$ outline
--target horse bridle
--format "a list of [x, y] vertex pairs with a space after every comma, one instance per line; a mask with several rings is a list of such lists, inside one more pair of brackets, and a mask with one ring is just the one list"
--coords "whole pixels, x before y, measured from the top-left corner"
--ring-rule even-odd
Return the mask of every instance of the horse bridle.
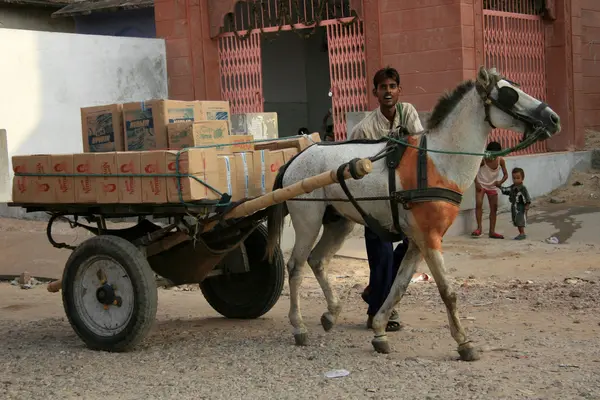
[[[542, 101], [539, 106], [533, 111], [532, 115], [525, 115], [514, 110], [514, 106], [519, 101], [519, 94], [514, 88], [507, 86], [499, 87], [497, 82], [504, 80], [515, 86], [519, 86], [518, 84], [503, 77], [495, 77], [491, 79], [489, 84], [485, 86], [476, 80], [476, 90], [484, 102], [485, 114], [485, 121], [494, 129], [498, 128], [492, 122], [490, 116], [490, 109], [492, 105], [504, 112], [515, 119], [525, 123], [532, 132], [533, 130], [538, 137], [543, 132], [545, 135], [550, 136], [543, 125], [541, 115], [542, 111], [550, 106]], [[497, 98], [494, 98], [491, 94], [495, 87], [497, 90]]]

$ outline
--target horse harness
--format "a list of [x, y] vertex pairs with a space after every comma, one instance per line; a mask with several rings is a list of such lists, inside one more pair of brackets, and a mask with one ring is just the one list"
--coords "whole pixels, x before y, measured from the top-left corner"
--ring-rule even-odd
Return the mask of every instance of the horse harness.
[[[395, 242], [402, 240], [406, 237], [400, 228], [398, 206], [402, 205], [405, 210], [411, 209], [411, 203], [442, 201], [458, 206], [462, 203], [462, 194], [451, 189], [440, 187], [429, 187], [428, 182], [427, 159], [427, 135], [423, 132], [418, 149], [417, 164], [417, 189], [396, 190], [396, 170], [408, 146], [404, 143], [393, 141], [386, 137], [378, 140], [370, 140], [362, 139], [345, 141], [345, 143], [375, 143], [383, 141], [387, 141], [385, 148], [377, 154], [369, 159], [375, 161], [385, 158], [388, 175], [389, 196], [385, 197], [356, 199], [349, 191], [344, 178], [344, 173], [347, 165], [353, 180], [362, 179], [357, 175], [356, 166], [357, 158], [345, 164], [341, 165], [337, 171], [337, 178], [340, 185], [347, 197], [362, 217], [366, 225], [384, 241]], [[513, 109], [519, 98], [518, 91], [508, 86], [498, 87], [499, 79], [494, 79], [485, 86], [476, 81], [476, 90], [484, 102], [485, 114], [485, 121], [494, 129], [496, 128], [490, 120], [490, 107], [493, 105], [510, 116], [525, 123], [534, 128], [536, 136], [544, 131], [540, 125], [541, 112], [549, 106], [543, 101], [531, 115], [524, 115]], [[364, 211], [357, 200], [389, 200], [391, 208], [395, 233], [383, 228], [379, 222]], [[275, 184], [274, 189], [281, 187], [283, 172], [290, 163], [286, 163], [281, 169]], [[400, 126], [393, 136], [402, 137], [410, 134], [404, 126]], [[495, 87], [498, 93], [498, 99], [492, 98], [491, 93]], [[346, 201], [346, 199], [309, 199], [314, 200]], [[327, 143], [323, 142], [318, 145], [335, 145], [339, 143]], [[516, 83], [508, 81], [517, 87]]]
[[[462, 194], [453, 190], [441, 187], [430, 187], [428, 183], [427, 160], [427, 135], [423, 134], [420, 142], [417, 159], [417, 189], [396, 190], [396, 170], [407, 148], [405, 144], [394, 142], [386, 138], [376, 141], [387, 140], [387, 145], [383, 150], [369, 159], [375, 161], [385, 158], [386, 166], [388, 170], [388, 179], [389, 195], [386, 199], [390, 201], [393, 222], [396, 233], [391, 232], [382, 227], [379, 221], [365, 212], [358, 202], [350, 192], [343, 176], [347, 165], [351, 176], [355, 179], [360, 179], [356, 173], [356, 163], [358, 158], [352, 160], [347, 164], [342, 165], [337, 171], [338, 182], [349, 200], [360, 214], [368, 227], [378, 235], [384, 241], [396, 242], [404, 239], [405, 235], [400, 227], [398, 207], [402, 205], [404, 209], [409, 210], [412, 203], [439, 201], [444, 201], [459, 206], [462, 200]], [[404, 135], [409, 134], [404, 127], [400, 127], [398, 135]], [[360, 140], [348, 142], [360, 142]]]
[[[546, 136], [550, 137], [543, 127], [540, 121], [542, 120], [541, 115], [542, 111], [549, 107], [548, 104], [542, 101], [534, 111], [530, 115], [526, 115], [514, 110], [514, 106], [519, 100], [519, 94], [514, 88], [507, 86], [499, 87], [498, 82], [503, 79], [515, 87], [520, 85], [504, 77], [494, 77], [487, 87], [477, 82], [475, 86], [476, 90], [483, 101], [485, 112], [485, 120], [493, 130], [497, 128], [492, 122], [490, 116], [490, 109], [492, 105], [517, 120], [529, 125], [534, 131], [535, 136], [539, 136], [545, 132]], [[497, 90], [497, 98], [492, 98], [491, 93], [495, 87]]]
[[[462, 194], [453, 190], [441, 187], [429, 187], [427, 172], [427, 136], [424, 132], [420, 141], [417, 160], [417, 189], [396, 191], [396, 177], [395, 172], [407, 147], [406, 144], [395, 142], [385, 138], [388, 142], [383, 151], [369, 159], [374, 161], [385, 157], [388, 170], [389, 199], [391, 208], [394, 227], [397, 233], [392, 233], [382, 227], [379, 222], [364, 211], [349, 191], [343, 177], [345, 165], [340, 166], [337, 172], [338, 180], [347, 197], [364, 219], [366, 225], [384, 240], [391, 241], [398, 241], [404, 238], [399, 222], [398, 207], [400, 203], [406, 210], [410, 209], [410, 204], [422, 202], [443, 201], [456, 205], [460, 205], [462, 200]], [[491, 80], [488, 85], [484, 85], [476, 80], [475, 87], [484, 104], [485, 114], [485, 121], [494, 129], [496, 128], [490, 119], [490, 109], [492, 105], [504, 112], [515, 119], [523, 122], [533, 128], [535, 137], [545, 131], [540, 123], [542, 111], [549, 106], [543, 101], [531, 115], [525, 115], [515, 110], [514, 106], [519, 101], [519, 94], [514, 88], [507, 86], [499, 87], [498, 83], [502, 78], [515, 86], [519, 86], [514, 82], [510, 81], [503, 77], [496, 77]], [[359, 178], [355, 172], [355, 165], [357, 158], [348, 163], [351, 175], [355, 179]], [[409, 132], [401, 125], [398, 130], [398, 136], [402, 137]], [[491, 93], [495, 87], [497, 91], [497, 98], [492, 98]]]

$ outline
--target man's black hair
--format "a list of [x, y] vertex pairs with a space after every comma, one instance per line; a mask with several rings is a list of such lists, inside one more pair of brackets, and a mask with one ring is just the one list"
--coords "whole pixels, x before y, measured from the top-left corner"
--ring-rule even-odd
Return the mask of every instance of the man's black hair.
[[516, 167], [512, 170], [511, 174], [514, 174], [519, 173], [522, 179], [524, 180], [525, 176], [524, 170], [522, 168]]
[[493, 141], [489, 143], [486, 148], [487, 151], [501, 151], [502, 149], [502, 148], [501, 144], [495, 141]]
[[400, 75], [396, 69], [388, 66], [377, 71], [373, 79], [374, 88], [377, 89], [378, 85], [387, 79], [391, 79], [395, 81], [397, 85], [400, 85]]

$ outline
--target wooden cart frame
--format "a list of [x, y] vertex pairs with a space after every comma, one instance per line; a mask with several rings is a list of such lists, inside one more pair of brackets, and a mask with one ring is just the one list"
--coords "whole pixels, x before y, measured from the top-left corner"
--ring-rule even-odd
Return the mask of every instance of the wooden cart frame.
[[[126, 351], [139, 343], [150, 330], [155, 319], [157, 307], [157, 274], [169, 285], [199, 284], [204, 297], [215, 310], [227, 318], [252, 319], [264, 315], [275, 305], [282, 292], [285, 274], [282, 250], [277, 246], [273, 258], [266, 257], [267, 231], [265, 223], [267, 208], [338, 181], [336, 171], [332, 170], [225, 209], [216, 201], [200, 201], [193, 204], [38, 204], [10, 203], [12, 207], [23, 207], [28, 212], [46, 212], [51, 215], [47, 229], [48, 239], [53, 246], [73, 250], [65, 266], [62, 279], [48, 284], [48, 291], [62, 291], [62, 301], [70, 324], [87, 346], [93, 349], [109, 351]], [[58, 220], [68, 221], [72, 228], [82, 227], [95, 235], [75, 247], [56, 242], [52, 235], [52, 226]], [[124, 229], [110, 229], [105, 221], [112, 219], [137, 217], [137, 225]], [[372, 167], [371, 160], [353, 160], [354, 177], [361, 177], [369, 173]], [[167, 219], [169, 223], [161, 224], [151, 221], [147, 217]], [[351, 178], [349, 166], [345, 166], [344, 179]], [[88, 224], [80, 223], [83, 218]]]

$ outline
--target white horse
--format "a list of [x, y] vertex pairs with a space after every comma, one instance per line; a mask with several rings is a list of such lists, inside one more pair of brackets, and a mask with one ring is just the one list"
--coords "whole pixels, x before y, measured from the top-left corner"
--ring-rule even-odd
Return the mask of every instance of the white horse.
[[[407, 209], [397, 206], [399, 226], [411, 240], [389, 295], [373, 320], [374, 337], [372, 344], [377, 352], [387, 353], [391, 350], [384, 330], [392, 311], [400, 301], [420, 260], [424, 258], [433, 276], [447, 311], [451, 333], [458, 345], [458, 351], [462, 359], [470, 361], [478, 359], [478, 353], [466, 335], [457, 313], [456, 294], [447, 277], [442, 252], [442, 238], [457, 216], [461, 195], [473, 182], [482, 159], [488, 136], [494, 127], [520, 132], [525, 140], [531, 141], [531, 135], [544, 134], [537, 140], [543, 140], [560, 131], [560, 120], [558, 115], [544, 103], [523, 92], [513, 83], [503, 78], [494, 69], [488, 70], [481, 67], [475, 81], [465, 81], [452, 92], [441, 97], [431, 114], [428, 129], [417, 135], [404, 138], [409, 144], [395, 170], [395, 185], [397, 190], [404, 191], [423, 187], [423, 169], [426, 164], [425, 186], [441, 188], [442, 192], [458, 195], [458, 204], [438, 197], [409, 203]], [[306, 199], [330, 199], [325, 201], [291, 201], [270, 207], [268, 211], [269, 255], [280, 239], [286, 210], [290, 214], [295, 232], [295, 243], [287, 267], [289, 276], [290, 298], [289, 317], [297, 345], [306, 345], [307, 329], [301, 316], [299, 298], [303, 266], [308, 262], [326, 297], [327, 310], [321, 318], [322, 325], [327, 332], [336, 322], [341, 310], [341, 305], [331, 286], [326, 270], [328, 263], [340, 248], [356, 223], [365, 225], [365, 218], [352, 203], [332, 200], [348, 198], [340, 185], [333, 184], [300, 197]], [[348, 142], [313, 145], [298, 155], [279, 172], [275, 187], [286, 187], [304, 179], [335, 168], [356, 158], [369, 158], [384, 150], [387, 141], [364, 143]], [[389, 197], [388, 171], [385, 159], [374, 160], [372, 172], [362, 179], [346, 181], [348, 190], [357, 200], [363, 197]], [[395, 225], [390, 201], [359, 201], [359, 205], [388, 232], [395, 233]], [[420, 156], [417, 149], [422, 135], [427, 137], [427, 146], [431, 151]], [[326, 214], [330, 214], [332, 206], [343, 218], [327, 222]], [[322, 237], [313, 249], [322, 225], [323, 231]], [[448, 153], [438, 153], [433, 150], [444, 150]], [[423, 164], [417, 168], [419, 158]]]

